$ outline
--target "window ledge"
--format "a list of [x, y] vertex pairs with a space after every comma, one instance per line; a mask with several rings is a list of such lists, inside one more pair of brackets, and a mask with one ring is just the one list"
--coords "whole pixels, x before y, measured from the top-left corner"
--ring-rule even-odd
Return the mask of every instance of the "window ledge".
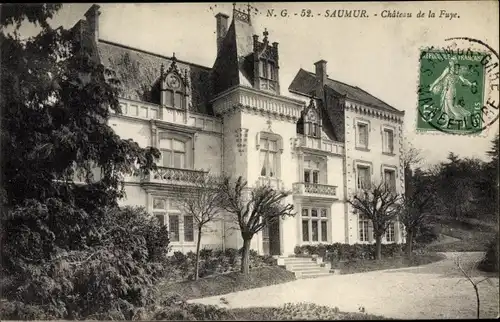
[[355, 149], [360, 151], [369, 152], [370, 152], [370, 149], [369, 148], [356, 146], [356, 147]]
[[396, 156], [396, 154], [392, 152], [382, 152], [383, 155], [392, 156]]

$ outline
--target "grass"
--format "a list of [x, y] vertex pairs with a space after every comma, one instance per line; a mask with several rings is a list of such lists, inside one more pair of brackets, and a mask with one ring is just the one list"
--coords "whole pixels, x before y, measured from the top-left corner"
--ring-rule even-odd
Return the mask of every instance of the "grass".
[[441, 235], [449, 236], [460, 240], [447, 243], [432, 243], [425, 248], [429, 251], [440, 252], [467, 252], [486, 251], [488, 244], [494, 237], [497, 231], [497, 221], [492, 219], [485, 220], [473, 219], [462, 219], [460, 220], [444, 216], [436, 216], [435, 219], [441, 231]]
[[283, 268], [275, 266], [252, 269], [247, 276], [239, 272], [233, 272], [211, 276], [194, 281], [186, 281], [174, 283], [166, 283], [160, 286], [161, 296], [178, 295], [187, 300], [205, 297], [221, 295], [233, 292], [283, 283], [295, 280], [295, 276], [293, 272], [288, 271]]
[[331, 268], [340, 269], [340, 274], [351, 274], [365, 272], [388, 269], [411, 267], [423, 265], [443, 260], [445, 256], [441, 254], [433, 253], [427, 253], [423, 254], [419, 254], [415, 255], [411, 258], [402, 257], [384, 258], [380, 260], [362, 260], [334, 263]]

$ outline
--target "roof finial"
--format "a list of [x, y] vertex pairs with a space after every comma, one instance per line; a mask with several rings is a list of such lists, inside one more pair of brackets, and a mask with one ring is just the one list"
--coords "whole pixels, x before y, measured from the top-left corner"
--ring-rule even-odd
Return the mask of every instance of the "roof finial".
[[247, 12], [250, 17], [251, 7], [250, 3], [247, 3]]
[[233, 2], [233, 10], [236, 10], [236, 3]]
[[165, 69], [163, 62], [160, 67], [160, 76], [163, 77], [164, 73], [164, 67]]
[[175, 52], [173, 52], [172, 60], [176, 61], [174, 60], [176, 60]]
[[264, 37], [263, 41], [266, 42], [268, 41], [268, 37], [269, 33], [268, 32], [266, 27], [263, 33]]

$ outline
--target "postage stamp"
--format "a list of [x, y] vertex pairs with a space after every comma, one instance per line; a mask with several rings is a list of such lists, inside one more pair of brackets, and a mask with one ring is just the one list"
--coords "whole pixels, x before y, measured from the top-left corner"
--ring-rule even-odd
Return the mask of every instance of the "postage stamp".
[[[498, 83], [498, 63], [492, 62], [498, 59], [498, 53], [490, 51], [486, 44], [484, 49], [477, 46], [483, 42], [472, 39], [466, 39], [465, 42], [476, 46], [469, 45], [465, 48], [459, 48], [456, 42], [447, 47], [422, 49], [420, 55], [420, 61], [418, 95], [418, 108], [417, 131], [438, 131], [453, 134], [479, 134], [491, 125], [495, 123], [498, 118], [498, 99], [494, 98], [495, 86], [498, 93], [498, 84], [495, 85], [495, 79]], [[463, 43], [465, 39], [460, 39]]]

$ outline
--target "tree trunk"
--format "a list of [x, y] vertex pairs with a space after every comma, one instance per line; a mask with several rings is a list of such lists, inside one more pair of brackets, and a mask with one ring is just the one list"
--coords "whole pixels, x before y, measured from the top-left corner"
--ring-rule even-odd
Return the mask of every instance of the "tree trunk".
[[249, 274], [249, 253], [251, 241], [251, 239], [244, 239], [243, 247], [242, 252], [241, 269], [241, 273], [245, 274]]
[[201, 242], [202, 228], [200, 225], [198, 228], [198, 233], [196, 250], [195, 269], [195, 273], [194, 280], [198, 280], [199, 276], [199, 259]]
[[480, 319], [480, 300], [478, 288], [476, 284], [473, 284], [475, 290], [477, 305], [476, 316], [477, 314], [477, 319]]
[[414, 235], [412, 230], [407, 230], [406, 245], [406, 249], [407, 257], [411, 257], [412, 253], [413, 235]]
[[376, 244], [376, 260], [381, 260], [382, 258], [382, 236], [375, 236]]

